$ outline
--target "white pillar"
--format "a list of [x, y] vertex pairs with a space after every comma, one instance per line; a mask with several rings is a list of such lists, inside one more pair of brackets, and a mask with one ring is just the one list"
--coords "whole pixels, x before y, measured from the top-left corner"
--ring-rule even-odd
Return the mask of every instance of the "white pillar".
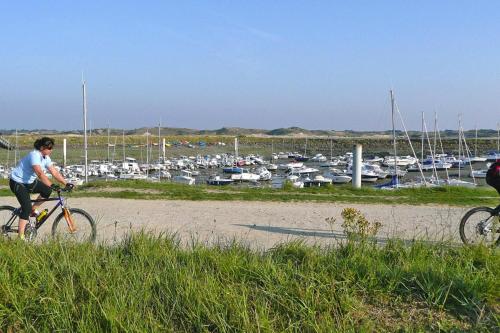
[[63, 139], [63, 167], [66, 167], [67, 155], [67, 139]]
[[239, 154], [238, 150], [239, 146], [238, 148], [238, 139], [239, 138], [235, 137], [234, 142], [235, 154], [235, 158], [238, 159], [238, 152]]
[[353, 153], [352, 178], [352, 182], [353, 188], [361, 188], [361, 174], [362, 152], [362, 145], [358, 144], [353, 147]]
[[162, 140], [162, 150], [163, 158], [163, 162], [165, 162], [166, 152], [166, 140], [164, 137]]

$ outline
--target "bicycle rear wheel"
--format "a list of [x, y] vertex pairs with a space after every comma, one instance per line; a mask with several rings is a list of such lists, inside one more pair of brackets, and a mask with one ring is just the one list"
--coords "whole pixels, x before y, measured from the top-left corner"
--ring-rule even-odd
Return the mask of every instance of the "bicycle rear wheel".
[[[13, 216], [13, 211], [14, 213], [15, 208], [11, 206], [0, 206], [0, 225], [2, 229], [2, 234], [8, 237], [8, 233], [10, 229], [15, 230], [15, 232], [17, 232], [18, 226], [18, 222], [19, 220], [17, 216]], [[11, 225], [7, 225], [8, 222]], [[9, 227], [9, 230], [5, 229]]]
[[[68, 215], [63, 212], [58, 215], [55, 220], [52, 227], [52, 237], [65, 241], [84, 242], [94, 242], [96, 238], [96, 226], [94, 221], [90, 215], [83, 210], [75, 208], [67, 209]], [[74, 230], [71, 230], [73, 225]]]
[[464, 244], [469, 244], [500, 245], [500, 220], [494, 209], [487, 207], [477, 207], [467, 212], [461, 220], [459, 229], [461, 238]]

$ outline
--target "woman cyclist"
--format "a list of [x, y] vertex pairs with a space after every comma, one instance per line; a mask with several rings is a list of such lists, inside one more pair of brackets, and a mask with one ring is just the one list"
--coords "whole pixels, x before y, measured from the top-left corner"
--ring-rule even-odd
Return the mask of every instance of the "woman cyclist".
[[69, 189], [73, 188], [73, 184], [68, 183], [65, 179], [54, 166], [50, 158], [54, 144], [54, 139], [47, 137], [42, 137], [34, 142], [34, 150], [21, 159], [11, 173], [9, 183], [11, 191], [14, 193], [21, 206], [21, 211], [19, 217], [19, 224], [18, 233], [20, 238], [24, 240], [24, 232], [29, 216], [35, 216], [37, 209], [43, 202], [31, 203], [30, 193], [39, 193], [38, 199], [45, 198], [49, 198], [53, 189], [58, 185], [53, 185], [45, 173], [46, 170], [60, 183]]

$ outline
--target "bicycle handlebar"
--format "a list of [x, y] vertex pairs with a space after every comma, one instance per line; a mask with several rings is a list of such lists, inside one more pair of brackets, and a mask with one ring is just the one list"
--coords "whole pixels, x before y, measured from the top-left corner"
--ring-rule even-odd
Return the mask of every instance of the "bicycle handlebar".
[[51, 185], [51, 189], [59, 193], [64, 192], [70, 192], [74, 189], [74, 185], [72, 184], [68, 186], [69, 182], [65, 187], [60, 187], [59, 185], [53, 184]]

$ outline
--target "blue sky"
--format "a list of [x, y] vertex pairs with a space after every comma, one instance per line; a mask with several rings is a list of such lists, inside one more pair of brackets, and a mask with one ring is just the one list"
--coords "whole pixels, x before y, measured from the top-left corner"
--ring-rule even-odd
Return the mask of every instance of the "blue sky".
[[0, 129], [23, 128], [81, 129], [81, 80], [83, 71], [87, 82], [89, 118], [93, 127], [132, 128], [157, 125], [160, 119], [165, 126], [210, 129], [226, 126], [269, 129], [293, 126], [315, 129], [381, 130], [391, 128], [389, 89], [394, 88], [398, 105], [409, 128], [419, 129], [421, 113], [425, 111], [429, 129], [433, 115], [437, 111], [440, 129], [456, 129], [460, 113], [466, 128], [495, 128], [500, 119], [500, 1], [162, 1], [5, 1], [0, 1]]

